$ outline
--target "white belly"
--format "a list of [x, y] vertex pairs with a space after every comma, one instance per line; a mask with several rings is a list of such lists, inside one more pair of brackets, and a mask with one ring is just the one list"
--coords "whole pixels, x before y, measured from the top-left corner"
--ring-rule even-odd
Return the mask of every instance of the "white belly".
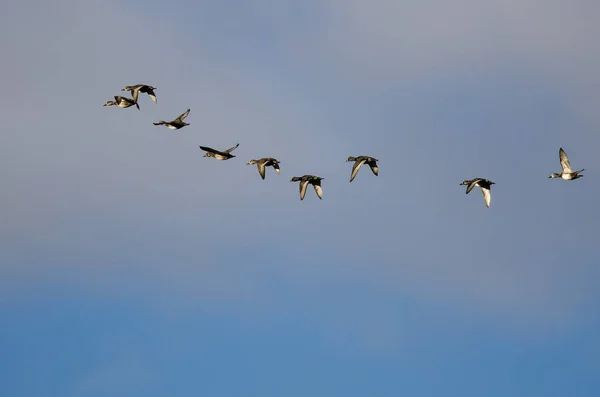
[[568, 173], [563, 173], [562, 175], [562, 179], [567, 180], [571, 180], [572, 178], [572, 174]]

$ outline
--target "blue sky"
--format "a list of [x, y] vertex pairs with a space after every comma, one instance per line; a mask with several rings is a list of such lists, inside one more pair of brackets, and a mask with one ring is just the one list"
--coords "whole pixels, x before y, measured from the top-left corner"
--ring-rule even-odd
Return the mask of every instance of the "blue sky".
[[[512, 0], [495, 5], [468, 0], [407, 2], [386, 0], [268, 1], [79, 2], [68, 0], [52, 3], [37, 1], [10, 5], [0, 16], [5, 77], [0, 109], [4, 120], [0, 159], [0, 396], [206, 395], [317, 396], [439, 396], [597, 396], [600, 388], [600, 315], [597, 309], [600, 254], [597, 247], [599, 182], [594, 171], [599, 166], [598, 27], [600, 5], [587, 1]], [[101, 107], [125, 85], [141, 83], [157, 86], [158, 105], [141, 96], [141, 110]], [[546, 178], [559, 170], [558, 147], [565, 148], [575, 169], [586, 168], [585, 178], [571, 182]], [[479, 192], [466, 195], [460, 181], [478, 176], [494, 180], [491, 209], [486, 208]], [[302, 203], [291, 177], [308, 173], [324, 176], [322, 201], [310, 189]], [[362, 154], [380, 158], [378, 178], [365, 169], [349, 184], [351, 166], [345, 158]], [[282, 176], [268, 170], [264, 182], [246, 160], [269, 156], [281, 159]], [[239, 142], [235, 159], [224, 162], [203, 158], [198, 144], [226, 149]], [[174, 132], [151, 122], [175, 117], [189, 107], [188, 127]]]

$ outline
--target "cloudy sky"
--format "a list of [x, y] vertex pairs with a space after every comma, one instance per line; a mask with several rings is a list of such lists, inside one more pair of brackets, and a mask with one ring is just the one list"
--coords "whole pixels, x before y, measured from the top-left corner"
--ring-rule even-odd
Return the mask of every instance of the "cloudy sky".
[[[2, 80], [0, 162], [0, 395], [5, 396], [340, 396], [597, 396], [600, 391], [599, 232], [600, 156], [599, 3], [585, 0], [441, 1], [364, 0], [124, 1], [33, 0], [7, 3], [0, 14]], [[158, 104], [140, 95], [141, 110], [101, 106], [125, 86], [140, 83], [157, 86]], [[585, 178], [570, 182], [546, 178], [559, 170], [558, 147], [564, 147], [575, 169], [586, 168]], [[479, 190], [465, 195], [461, 180], [480, 176], [493, 180], [491, 209], [486, 208]], [[380, 158], [378, 178], [363, 168], [351, 184], [348, 157], [362, 154]], [[322, 201], [310, 187], [303, 202], [291, 177], [305, 174], [324, 176]], [[265, 181], [247, 161], [261, 156], [281, 159], [281, 176], [268, 169]], [[234, 159], [223, 162], [202, 157], [198, 144], [226, 149], [239, 142]], [[189, 126], [176, 132], [151, 123], [174, 118], [190, 107]]]

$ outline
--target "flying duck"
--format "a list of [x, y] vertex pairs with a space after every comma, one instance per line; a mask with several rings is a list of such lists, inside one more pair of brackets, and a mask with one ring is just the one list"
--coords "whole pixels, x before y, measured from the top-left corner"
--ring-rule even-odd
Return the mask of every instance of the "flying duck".
[[258, 160], [251, 160], [246, 164], [249, 165], [256, 164], [260, 175], [263, 180], [265, 179], [265, 170], [267, 166], [272, 166], [279, 175], [280, 173], [279, 161], [274, 158], [262, 158]]
[[356, 176], [359, 170], [364, 163], [368, 164], [371, 170], [375, 176], [378, 176], [378, 172], [377, 159], [367, 156], [360, 156], [358, 157], [348, 157], [347, 162], [354, 162], [350, 179], [350, 182], [352, 182]]
[[154, 91], [158, 88], [143, 84], [138, 84], [133, 86], [126, 86], [120, 91], [130, 91], [132, 95], [133, 101], [137, 103], [139, 92], [148, 94], [153, 101], [157, 103], [156, 93], [155, 95]]
[[114, 96], [115, 100], [113, 101], [108, 101], [102, 106], [117, 106], [121, 108], [126, 108], [130, 107], [134, 105], [138, 108], [138, 111], [140, 109], [139, 105], [134, 101], [132, 99], [120, 96]]
[[551, 174], [548, 178], [561, 178], [565, 180], [573, 180], [584, 176], [579, 174], [586, 169], [582, 169], [577, 171], [572, 171], [571, 165], [566, 153], [561, 147], [559, 150], [559, 157], [562, 169], [562, 171], [560, 174], [556, 173]]
[[323, 191], [321, 185], [321, 180], [325, 179], [317, 176], [309, 175], [305, 175], [301, 177], [292, 177], [290, 182], [300, 182], [299, 185], [300, 195], [300, 199], [303, 200], [305, 196], [308, 184], [312, 184], [319, 199], [322, 199]]
[[236, 149], [239, 145], [239, 143], [234, 146], [228, 149], [223, 151], [219, 151], [209, 147], [199, 145], [200, 149], [201, 149], [207, 152], [208, 153], [205, 153], [203, 157], [212, 157], [218, 160], [227, 160], [236, 156], [231, 154], [232, 151]]
[[164, 121], [154, 122], [153, 124], [158, 126], [159, 125], [163, 125], [169, 128], [170, 129], [179, 129], [186, 126], [190, 124], [183, 121], [189, 114], [190, 113], [190, 109], [186, 111], [174, 120], [169, 122]]
[[467, 185], [466, 194], [467, 194], [476, 186], [480, 187], [483, 194], [486, 205], [489, 209], [491, 200], [491, 192], [490, 194], [491, 185], [496, 183], [486, 179], [480, 178], [476, 178], [472, 180], [465, 180], [459, 185]]

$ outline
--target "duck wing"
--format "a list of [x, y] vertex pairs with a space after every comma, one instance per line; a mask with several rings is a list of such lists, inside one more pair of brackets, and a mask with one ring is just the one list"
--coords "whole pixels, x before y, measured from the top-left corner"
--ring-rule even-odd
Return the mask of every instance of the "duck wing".
[[368, 164], [371, 170], [375, 176], [378, 176], [378, 167], [376, 161], [369, 161]]
[[239, 146], [239, 143], [234, 146], [222, 152], [228, 154], [232, 152], [234, 150]]
[[560, 148], [559, 152], [559, 156], [561, 165], [563, 172], [568, 173], [572, 172], [572, 170], [570, 162], [565, 151], [561, 148]]
[[220, 153], [220, 152], [212, 148], [204, 146], [199, 145], [199, 148], [207, 152], [213, 153], [216, 154]]
[[157, 88], [151, 86], [145, 85], [143, 85], [140, 90], [140, 92], [144, 93], [151, 97], [152, 100], [156, 103], [157, 103], [156, 95], [153, 91]]
[[280, 169], [279, 164], [278, 162], [274, 162], [272, 165], [275, 170], [279, 175], [280, 173]]
[[140, 90], [142, 87], [143, 86], [137, 85], [133, 87], [130, 90], [132, 96], [132, 100], [136, 103], [137, 103]]
[[320, 180], [312, 183], [315, 191], [317, 195], [321, 200], [323, 196], [323, 191], [322, 189]]
[[140, 92], [146, 93], [156, 104], [157, 102], [156, 94], [154, 92], [155, 87], [153, 87], [145, 85], [140, 90]]
[[302, 201], [304, 198], [306, 193], [308, 182], [307, 180], [301, 180], [299, 184], [300, 198]]
[[180, 121], [178, 122], [183, 122], [184, 119], [189, 115], [190, 111], [190, 109], [187, 110], [187, 111], [183, 113], [177, 118], [173, 121], [175, 122]]
[[265, 162], [263, 161], [259, 161], [257, 164], [258, 171], [260, 175], [263, 180], [265, 179], [265, 167], [266, 169]]
[[491, 194], [490, 189], [485, 187], [481, 187], [481, 190], [487, 207], [489, 208], [490, 206], [491, 198]]
[[468, 186], [466, 190], [466, 194], [470, 193], [470, 192], [474, 187], [478, 185], [478, 183], [480, 180], [480, 178], [475, 178], [477, 179], [472, 180]]
[[366, 162], [366, 159], [362, 159], [355, 162], [353, 166], [350, 181], [351, 182], [353, 181], [362, 165]]

